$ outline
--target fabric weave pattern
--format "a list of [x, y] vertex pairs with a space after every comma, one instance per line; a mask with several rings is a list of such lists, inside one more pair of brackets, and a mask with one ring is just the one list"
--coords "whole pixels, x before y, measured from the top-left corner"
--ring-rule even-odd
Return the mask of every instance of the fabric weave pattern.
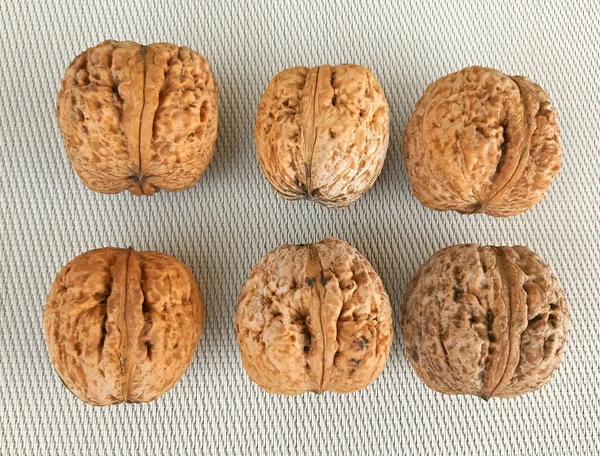
[[[0, 454], [555, 454], [593, 454], [600, 448], [600, 280], [600, 151], [597, 144], [600, 136], [600, 5], [595, 2], [528, 1], [477, 2], [453, 0], [397, 1], [290, 1], [191, 2], [159, 0], [76, 2], [22, 0], [0, 2], [0, 371]], [[438, 249], [451, 244], [470, 242], [500, 245], [526, 244], [543, 258], [560, 279], [570, 305], [572, 328], [563, 364], [546, 388], [518, 399], [484, 401], [476, 398], [443, 396], [426, 388], [405, 360], [399, 322], [402, 293], [418, 266]], [[164, 41], [188, 46], [207, 57], [219, 87], [219, 136], [215, 156], [198, 185], [187, 191], [138, 198], [130, 194], [102, 195], [87, 190], [69, 164], [55, 118], [56, 97], [64, 69], [79, 52], [108, 38], [146, 43]], [[79, 253], [103, 246], [156, 250], [178, 258], [194, 272], [205, 301], [205, 327], [196, 356], [180, 384], [154, 403], [96, 408], [79, 401], [65, 389], [50, 363], [43, 337], [43, 309], [47, 293], [60, 268]], [[279, 244], [312, 242], [334, 235], [356, 247], [380, 273], [394, 309], [395, 339], [386, 369], [372, 386], [354, 395], [269, 396], [251, 382], [242, 367], [233, 327], [237, 294], [250, 270], [262, 255]], [[545, 199], [525, 214], [506, 219], [434, 212], [423, 207], [412, 195], [401, 153], [402, 133], [416, 102], [428, 83], [445, 74], [473, 64], [492, 66], [510, 75], [525, 74], [545, 88], [558, 113], [564, 157], [562, 169]], [[306, 201], [288, 202], [276, 195], [262, 174], [254, 151], [253, 128], [259, 98], [273, 76], [288, 66], [358, 63], [373, 70], [390, 103], [391, 131], [387, 160], [374, 187], [348, 208], [335, 211]]]

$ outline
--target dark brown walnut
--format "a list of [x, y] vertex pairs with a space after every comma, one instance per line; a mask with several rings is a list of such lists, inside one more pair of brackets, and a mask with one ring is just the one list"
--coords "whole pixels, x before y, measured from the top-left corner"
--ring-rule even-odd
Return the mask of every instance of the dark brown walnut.
[[328, 206], [342, 207], [350, 204], [371, 187], [380, 173], [387, 151], [389, 135], [389, 109], [383, 91], [372, 73], [362, 66], [345, 64], [336, 66], [302, 67], [289, 68], [278, 74], [270, 83], [260, 101], [256, 122], [255, 137], [258, 159], [265, 175], [277, 192], [285, 198], [293, 200], [307, 198]]
[[106, 405], [124, 402], [141, 402], [152, 401], [175, 385], [182, 376], [191, 361], [200, 337], [203, 321], [203, 301], [191, 272], [181, 263], [172, 257], [155, 252], [137, 252], [130, 249], [104, 248], [83, 253], [65, 266], [58, 275], [49, 293], [44, 314], [45, 337], [52, 363], [67, 388], [82, 400], [95, 405]]
[[542, 200], [561, 165], [562, 152], [559, 141], [559, 128], [555, 112], [542, 88], [525, 77], [509, 76], [490, 68], [470, 67], [444, 77], [429, 85], [418, 103], [404, 133], [403, 152], [414, 194], [427, 207], [440, 211], [455, 210], [464, 213], [485, 213], [493, 216], [502, 217], [520, 214]]
[[402, 324], [407, 357], [418, 375], [430, 388], [443, 393], [474, 395], [486, 399], [493, 397], [513, 397], [541, 388], [549, 381], [562, 359], [570, 323], [566, 299], [557, 279], [539, 257], [526, 247], [495, 247], [472, 244], [448, 247], [434, 254], [418, 271], [406, 289], [402, 310]]
[[283, 245], [268, 253], [254, 268], [239, 294], [236, 321], [236, 331], [243, 363], [251, 379], [268, 392], [291, 395], [307, 392], [319, 393], [326, 391], [345, 393], [356, 391], [372, 383], [385, 367], [392, 341], [392, 326], [389, 300], [380, 279], [367, 260], [348, 244], [338, 239], [327, 238], [313, 245]]
[[118, 193], [127, 189], [137, 195], [151, 195], [159, 190], [180, 191], [195, 185], [213, 156], [217, 134], [217, 87], [206, 59], [188, 48], [166, 43], [158, 43], [145, 46], [132, 42], [106, 41], [80, 54], [66, 70], [57, 102], [57, 117], [69, 157], [76, 172], [90, 189], [103, 193]]

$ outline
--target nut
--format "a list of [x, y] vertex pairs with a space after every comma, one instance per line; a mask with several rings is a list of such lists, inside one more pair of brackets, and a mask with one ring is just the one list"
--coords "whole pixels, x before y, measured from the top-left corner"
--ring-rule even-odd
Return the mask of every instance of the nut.
[[190, 271], [176, 259], [156, 252], [136, 252], [131, 249], [104, 248], [83, 253], [65, 266], [58, 275], [49, 294], [44, 314], [45, 337], [52, 363], [67, 388], [82, 400], [95, 405], [105, 405], [123, 402], [144, 402], [154, 400], [177, 383], [190, 363], [199, 340], [203, 322], [203, 301]]
[[57, 117], [69, 157], [76, 172], [90, 189], [103, 193], [118, 193], [127, 189], [137, 195], [151, 195], [161, 189], [172, 191], [184, 190], [196, 184], [213, 155], [217, 136], [217, 87], [209, 68], [209, 63], [199, 54], [187, 48], [165, 43], [160, 43], [144, 46], [131, 42], [106, 41], [80, 54], [66, 70], [57, 102]]
[[418, 271], [407, 288], [402, 308], [402, 318], [406, 355], [419, 377], [431, 388], [442, 393], [475, 395], [485, 399], [492, 397], [513, 397], [541, 388], [549, 381], [562, 359], [570, 323], [566, 299], [557, 279], [539, 257], [525, 246], [495, 247], [472, 244], [448, 247], [434, 254]]
[[490, 68], [470, 67], [444, 77], [429, 85], [418, 103], [404, 133], [403, 153], [414, 193], [425, 206], [439, 211], [454, 210], [464, 213], [480, 212], [499, 217], [511, 216], [524, 212], [542, 199], [560, 168], [562, 152], [559, 141], [559, 128], [556, 115], [545, 92], [537, 84], [522, 76], [509, 76]]
[[312, 391], [318, 393], [328, 390], [343, 393], [356, 391], [373, 382], [385, 366], [392, 341], [392, 326], [389, 300], [379, 277], [365, 258], [345, 242], [334, 238], [327, 238], [313, 245], [283, 245], [268, 253], [254, 268], [239, 294], [236, 321], [236, 331], [243, 363], [251, 379], [268, 392], [291, 395]]
[[292, 200], [308, 198], [327, 206], [342, 207], [350, 204], [371, 187], [381, 171], [387, 150], [389, 135], [389, 108], [382, 89], [371, 72], [363, 66], [345, 64], [336, 66], [297, 67], [284, 70], [271, 81], [260, 101], [255, 130], [255, 140], [259, 162], [267, 178], [276, 191], [285, 198]]

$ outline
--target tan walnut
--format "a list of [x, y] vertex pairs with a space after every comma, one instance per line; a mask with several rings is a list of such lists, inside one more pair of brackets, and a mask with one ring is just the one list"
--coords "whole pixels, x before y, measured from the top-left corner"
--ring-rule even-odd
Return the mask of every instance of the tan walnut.
[[191, 361], [200, 337], [203, 321], [203, 301], [191, 272], [181, 263], [172, 257], [156, 252], [137, 252], [131, 249], [104, 248], [85, 253], [75, 258], [60, 271], [49, 293], [44, 314], [45, 337], [52, 364], [68, 389], [81, 399], [96, 406], [125, 402], [141, 402], [152, 401], [175, 385], [182, 376]]
[[390, 303], [380, 279], [367, 260], [344, 241], [332, 238], [326, 238], [319, 242], [309, 245], [283, 245], [265, 255], [251, 272], [239, 295], [236, 322], [236, 331], [243, 363], [251, 379], [268, 392], [291, 395], [307, 392], [319, 393], [327, 390], [342, 393], [354, 392], [372, 383], [385, 367], [393, 337]]
[[444, 77], [429, 85], [418, 103], [405, 131], [403, 141], [403, 154], [415, 196], [428, 208], [442, 211], [455, 210], [464, 213], [484, 213], [499, 217], [515, 215], [524, 212], [542, 199], [560, 168], [562, 152], [559, 140], [559, 128], [556, 115], [545, 92], [537, 84], [522, 76], [508, 76], [492, 68], [470, 67]]
[[513, 397], [541, 388], [549, 381], [562, 359], [570, 323], [570, 319], [565, 295], [549, 268], [538, 256], [525, 246], [497, 247], [472, 245], [455, 245], [438, 251], [419, 269], [406, 290], [401, 313], [406, 355], [418, 375], [430, 388], [443, 393], [473, 395], [486, 399], [493, 397]]
[[151, 195], [161, 189], [172, 191], [184, 190], [196, 184], [214, 154], [218, 122], [217, 87], [206, 59], [188, 48], [166, 43], [158, 43], [145, 46], [132, 42], [106, 41], [80, 54], [66, 70], [58, 97], [57, 117], [68, 155], [76, 172], [90, 189], [103, 193], [118, 193], [127, 189], [137, 195]]
[[308, 198], [327, 206], [342, 207], [350, 204], [371, 187], [380, 173], [387, 151], [389, 135], [389, 108], [383, 92], [373, 74], [362, 66], [346, 64], [337, 66], [299, 67], [289, 68], [278, 74], [270, 83], [260, 101], [255, 129], [255, 139], [258, 158], [263, 171], [270, 183], [281, 196], [291, 200]]

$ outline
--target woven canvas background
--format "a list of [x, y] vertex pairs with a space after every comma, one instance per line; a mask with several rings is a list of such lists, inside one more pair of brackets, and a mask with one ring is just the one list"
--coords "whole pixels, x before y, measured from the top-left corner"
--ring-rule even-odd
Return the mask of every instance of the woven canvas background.
[[[417, 1], [257, 2], [228, 3], [219, 1], [64, 2], [0, 0], [0, 454], [400, 454], [597, 454], [600, 450], [600, 291], [600, 146], [600, 8], [596, 2], [513, 2]], [[446, 397], [427, 389], [415, 376], [405, 358], [398, 322], [402, 292], [417, 267], [439, 247], [464, 242], [528, 245], [550, 264], [568, 294], [573, 323], [564, 363], [546, 389], [517, 399], [484, 401], [469, 397]], [[143, 42], [167, 41], [192, 47], [208, 58], [219, 86], [219, 141], [214, 159], [197, 186], [182, 193], [137, 198], [129, 194], [104, 196], [85, 189], [66, 157], [54, 115], [56, 95], [65, 66], [81, 51], [107, 38]], [[45, 297], [58, 270], [77, 254], [106, 245], [163, 251], [185, 262], [194, 272], [206, 302], [206, 324], [195, 359], [180, 384], [154, 403], [96, 408], [77, 400], [63, 386], [49, 362], [43, 338], [42, 320]], [[251, 382], [242, 369], [233, 329], [237, 293], [250, 269], [264, 253], [280, 244], [313, 242], [329, 234], [346, 240], [363, 252], [381, 275], [393, 304], [396, 336], [387, 367], [376, 383], [358, 394], [287, 397], [268, 395]], [[471, 64], [490, 65], [510, 74], [525, 74], [546, 88], [559, 114], [564, 152], [563, 168], [544, 201], [525, 214], [505, 220], [428, 211], [413, 198], [401, 154], [402, 131], [427, 82]], [[305, 201], [289, 203], [276, 195], [262, 175], [255, 156], [252, 134], [256, 108], [262, 91], [275, 74], [288, 66], [348, 62], [363, 64], [375, 72], [391, 105], [391, 140], [386, 164], [373, 189], [351, 207], [337, 212]]]

